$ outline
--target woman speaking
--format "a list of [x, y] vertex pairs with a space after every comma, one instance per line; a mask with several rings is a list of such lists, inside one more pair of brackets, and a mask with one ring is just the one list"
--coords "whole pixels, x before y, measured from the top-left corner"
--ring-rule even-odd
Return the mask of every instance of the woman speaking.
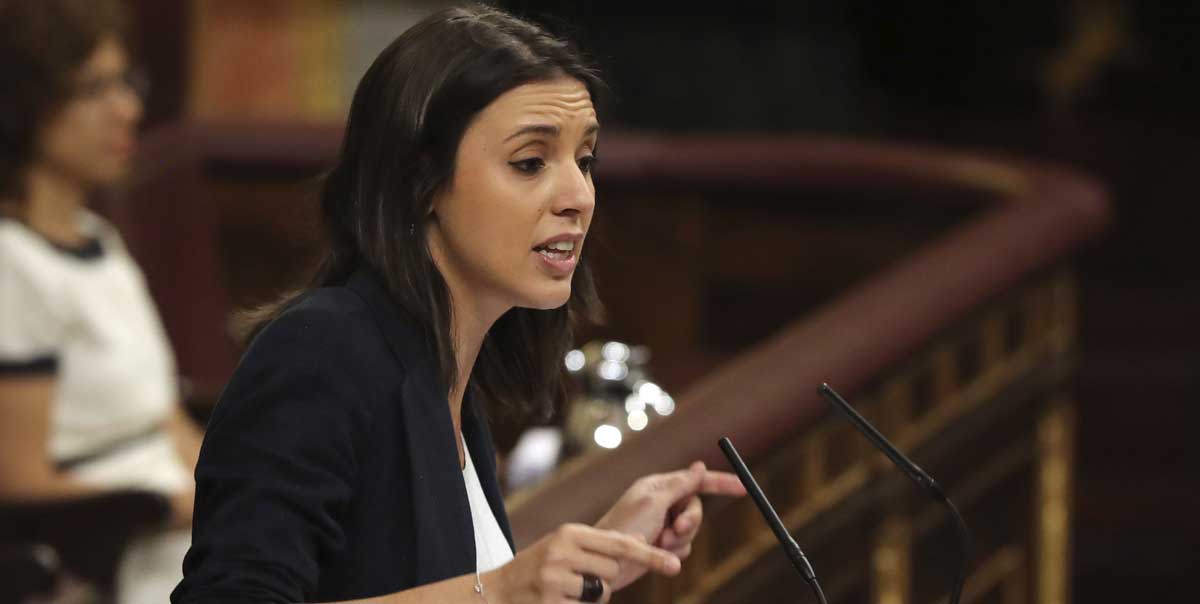
[[193, 543], [184, 563], [184, 578], [171, 597], [175, 604], [262, 602], [484, 603], [602, 602], [647, 572], [676, 575], [701, 522], [700, 494], [744, 495], [735, 475], [707, 471], [701, 462], [678, 472], [647, 476], [634, 483], [595, 525], [567, 524], [516, 554], [499, 490], [485, 407], [494, 405], [541, 411], [561, 393], [561, 360], [570, 345], [573, 320], [595, 316], [600, 308], [586, 263], [585, 243], [596, 200], [592, 177], [599, 127], [592, 99], [602, 84], [570, 44], [500, 10], [473, 8], [438, 12], [405, 32], [374, 61], [355, 91], [339, 158], [323, 185], [320, 207], [331, 249], [309, 287], [268, 310], [212, 417], [197, 466]]

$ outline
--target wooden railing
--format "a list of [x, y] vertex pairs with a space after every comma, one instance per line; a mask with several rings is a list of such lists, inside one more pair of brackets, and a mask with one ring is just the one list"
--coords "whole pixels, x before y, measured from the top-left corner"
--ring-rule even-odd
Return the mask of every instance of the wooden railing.
[[[831, 602], [928, 603], [944, 598], [955, 562], [952, 534], [940, 509], [927, 503], [846, 425], [830, 415], [814, 389], [823, 381], [833, 384], [945, 486], [967, 518], [979, 545], [965, 601], [1062, 603], [1069, 600], [1069, 515], [1074, 403], [1070, 390], [1078, 305], [1071, 259], [1109, 220], [1103, 190], [1063, 167], [892, 144], [777, 138], [609, 135], [602, 142], [597, 237], [611, 253], [593, 255], [611, 321], [599, 332], [651, 345], [657, 370], [679, 404], [674, 415], [609, 452], [574, 458], [543, 484], [509, 496], [508, 506], [519, 548], [563, 522], [595, 520], [637, 476], [686, 466], [694, 458], [724, 468], [716, 440], [731, 436], [815, 565]], [[208, 235], [238, 249], [237, 262], [224, 261], [225, 284], [234, 303], [260, 298], [291, 279], [284, 259], [308, 258], [317, 248], [313, 205], [296, 195], [336, 153], [339, 128], [205, 123], [169, 135], [195, 148], [224, 233]], [[615, 597], [616, 602], [775, 602], [801, 599], [803, 590], [750, 502], [713, 500], [685, 572], [673, 580], [646, 578]], [[843, 229], [809, 228], [814, 202], [825, 225], [832, 211]], [[748, 305], [712, 294], [716, 290], [750, 296]], [[749, 252], [766, 249], [767, 263]]]
[[[616, 451], [577, 458], [542, 485], [510, 497], [509, 508], [519, 544], [528, 543], [564, 521], [596, 518], [639, 475], [682, 467], [694, 459], [725, 467], [715, 441], [729, 435], [741, 450], [821, 574], [831, 601], [932, 602], [944, 596], [954, 564], [952, 535], [940, 510], [926, 503], [847, 425], [829, 416], [814, 387], [827, 380], [854, 399], [862, 410], [945, 484], [973, 526], [980, 544], [966, 600], [1066, 602], [1068, 598], [1070, 464], [1073, 404], [1067, 383], [1072, 369], [1077, 303], [1069, 257], [1106, 224], [1107, 208], [1102, 191], [1082, 177], [1058, 167], [986, 160], [933, 150], [845, 142], [664, 138], [606, 141], [603, 183], [609, 196], [686, 195], [712, 206], [756, 195], [803, 197], [814, 192], [844, 196], [902, 195], [915, 212], [932, 204], [964, 204], [973, 210], [949, 228], [812, 313], [799, 315], [771, 336], [719, 364], [677, 396], [678, 409], [671, 419], [624, 442]], [[686, 572], [672, 581], [649, 577], [615, 599], [621, 602], [758, 602], [797, 599], [804, 591], [751, 502], [713, 501]]]

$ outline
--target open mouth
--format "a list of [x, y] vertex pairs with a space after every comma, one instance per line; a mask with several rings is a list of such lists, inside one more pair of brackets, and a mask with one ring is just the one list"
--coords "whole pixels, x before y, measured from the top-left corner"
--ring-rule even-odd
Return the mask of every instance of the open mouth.
[[534, 251], [539, 253], [551, 260], [559, 261], [569, 259], [574, 253], [575, 247], [575, 243], [571, 241], [560, 241], [541, 246], [535, 247]]

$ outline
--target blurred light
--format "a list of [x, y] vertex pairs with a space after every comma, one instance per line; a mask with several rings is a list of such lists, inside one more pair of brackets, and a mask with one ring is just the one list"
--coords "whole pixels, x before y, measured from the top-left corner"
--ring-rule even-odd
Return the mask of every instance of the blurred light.
[[602, 357], [607, 360], [621, 362], [623, 363], [629, 359], [630, 355], [630, 350], [628, 346], [620, 342], [614, 342], [605, 343], [602, 349]]
[[598, 371], [600, 376], [605, 379], [613, 381], [619, 381], [625, 379], [628, 374], [628, 368], [624, 363], [613, 360], [606, 360], [601, 363]]
[[582, 370], [586, 362], [585, 354], [580, 350], [570, 350], [565, 357], [565, 365], [569, 372], [577, 372]]
[[627, 421], [630, 428], [635, 431], [641, 431], [648, 425], [648, 417], [646, 413], [640, 409], [629, 414]]
[[650, 405], [657, 405], [658, 402], [663, 394], [662, 389], [657, 385], [651, 382], [643, 382], [638, 388], [638, 394], [643, 402]]
[[658, 401], [654, 402], [654, 408], [657, 413], [664, 416], [670, 415], [675, 409], [675, 403], [671, 397], [663, 392]]
[[617, 427], [606, 424], [596, 427], [594, 434], [595, 442], [601, 447], [609, 449], [614, 449], [620, 445], [622, 438], [621, 432]]
[[553, 472], [559, 458], [563, 443], [563, 435], [557, 427], [533, 427], [524, 432], [511, 452], [507, 469], [509, 486], [514, 489], [535, 484]]
[[646, 405], [642, 398], [636, 394], [631, 394], [625, 398], [625, 408], [626, 412], [631, 414], [637, 412], [643, 412]]

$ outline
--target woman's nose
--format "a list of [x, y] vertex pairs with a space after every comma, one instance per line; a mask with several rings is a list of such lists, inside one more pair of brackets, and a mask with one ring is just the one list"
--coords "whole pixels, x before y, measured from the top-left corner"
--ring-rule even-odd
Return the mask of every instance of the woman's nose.
[[573, 160], [572, 162], [574, 168], [564, 171], [566, 174], [562, 176], [558, 193], [555, 197], [553, 210], [555, 214], [578, 214], [586, 216], [590, 214], [594, 208], [595, 196], [594, 188], [589, 174], [583, 172]]

